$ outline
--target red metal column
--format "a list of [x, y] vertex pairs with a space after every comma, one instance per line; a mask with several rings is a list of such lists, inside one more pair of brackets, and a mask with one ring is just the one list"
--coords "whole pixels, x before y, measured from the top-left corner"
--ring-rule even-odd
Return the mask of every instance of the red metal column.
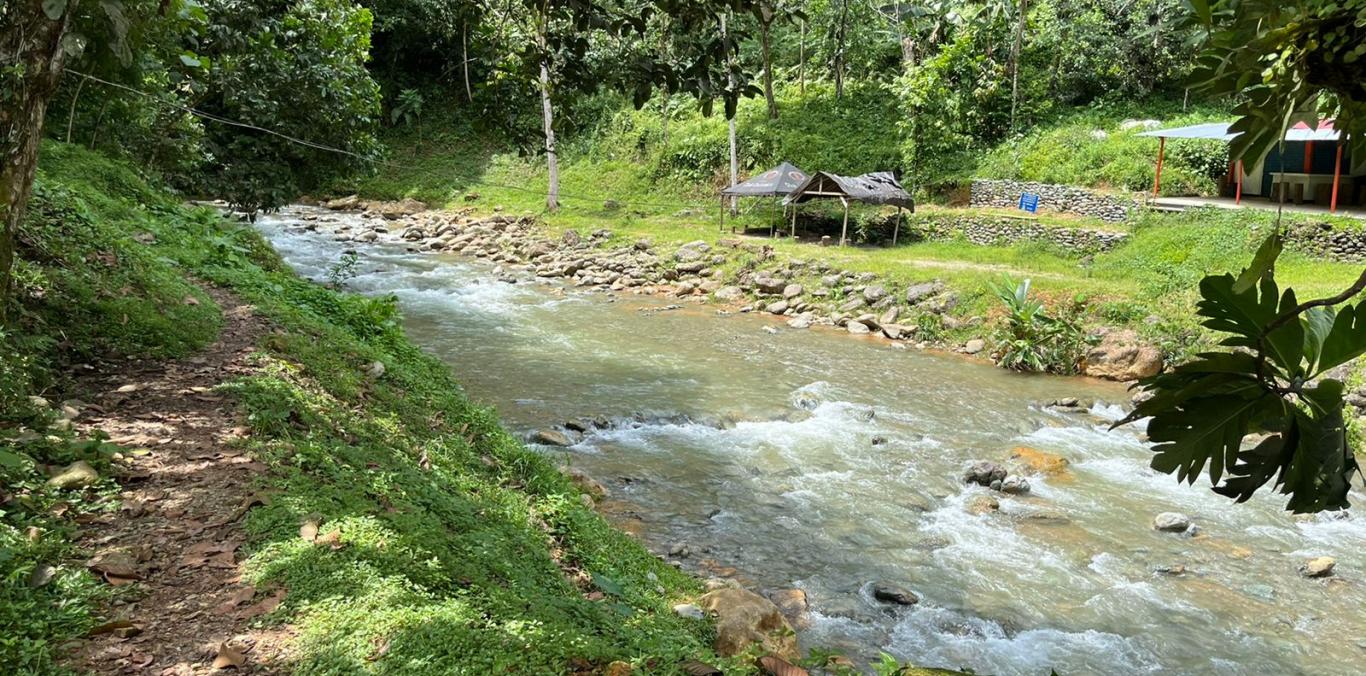
[[1235, 196], [1235, 204], [1239, 205], [1241, 201], [1242, 183], [1242, 168], [1243, 164], [1241, 158], [1235, 162], [1236, 191]]
[[1153, 191], [1153, 197], [1156, 198], [1159, 192], [1161, 175], [1162, 171], [1165, 151], [1165, 145], [1166, 137], [1160, 137], [1159, 153], [1156, 166], [1155, 177]]

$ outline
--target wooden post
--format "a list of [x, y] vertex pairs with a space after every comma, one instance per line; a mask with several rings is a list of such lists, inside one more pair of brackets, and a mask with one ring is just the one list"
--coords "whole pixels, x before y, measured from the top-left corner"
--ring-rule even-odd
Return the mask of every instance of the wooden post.
[[841, 195], [840, 199], [844, 207], [843, 226], [839, 245], [842, 247], [846, 245], [849, 208], [849, 203], [847, 198]]
[[894, 226], [894, 232], [892, 242], [892, 246], [895, 247], [896, 245], [899, 232], [899, 227], [901, 223], [902, 219], [902, 208], [898, 206], [897, 219]]
[[1159, 153], [1156, 165], [1155, 177], [1153, 191], [1153, 198], [1158, 197], [1160, 186], [1160, 182], [1164, 159], [1166, 137], [1160, 137]]
[[724, 233], [725, 223], [725, 196], [723, 193], [720, 198], [720, 221], [719, 232]]
[[1242, 189], [1242, 170], [1243, 164], [1241, 159], [1235, 161], [1235, 169], [1234, 167], [1236, 184], [1235, 199], [1235, 205], [1240, 205]]
[[1340, 139], [1337, 144], [1334, 175], [1330, 203], [1330, 213], [1335, 213], [1339, 191], [1340, 175], [1343, 152], [1343, 145]]
[[770, 236], [772, 239], [776, 239], [776, 224], [774, 216], [775, 216], [776, 202], [776, 196], [770, 201]]
[[791, 236], [795, 241], [795, 229], [797, 217], [797, 204], [794, 202], [791, 206], [792, 211], [791, 220]]

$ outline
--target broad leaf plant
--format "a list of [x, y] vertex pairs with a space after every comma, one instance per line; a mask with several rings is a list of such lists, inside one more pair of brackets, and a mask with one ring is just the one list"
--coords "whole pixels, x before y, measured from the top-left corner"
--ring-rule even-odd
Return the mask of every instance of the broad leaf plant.
[[1209, 276], [1201, 281], [1197, 312], [1206, 327], [1223, 335], [1220, 344], [1232, 350], [1202, 353], [1193, 360], [1138, 383], [1149, 396], [1116, 426], [1149, 417], [1147, 433], [1154, 446], [1153, 468], [1191, 484], [1206, 470], [1216, 493], [1244, 502], [1266, 484], [1288, 497], [1287, 509], [1300, 514], [1347, 508], [1352, 475], [1360, 472], [1346, 429], [1344, 383], [1335, 370], [1366, 352], [1366, 300], [1354, 305], [1349, 302], [1366, 287], [1366, 271], [1348, 290], [1329, 298], [1300, 302], [1293, 289], [1279, 289], [1273, 271], [1284, 242], [1279, 231], [1272, 233], [1240, 275]]

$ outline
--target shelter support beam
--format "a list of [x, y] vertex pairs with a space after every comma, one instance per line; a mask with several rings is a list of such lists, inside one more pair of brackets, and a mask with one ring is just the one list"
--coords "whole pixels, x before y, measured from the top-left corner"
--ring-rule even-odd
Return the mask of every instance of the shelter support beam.
[[841, 236], [839, 244], [842, 247], [846, 245], [847, 237], [847, 232], [849, 213], [849, 200], [841, 195], [840, 199], [844, 208], [843, 222]]
[[1159, 153], [1157, 158], [1153, 191], [1153, 198], [1158, 197], [1165, 153], [1165, 147], [1166, 137], [1159, 137], [1160, 142], [1159, 147]]

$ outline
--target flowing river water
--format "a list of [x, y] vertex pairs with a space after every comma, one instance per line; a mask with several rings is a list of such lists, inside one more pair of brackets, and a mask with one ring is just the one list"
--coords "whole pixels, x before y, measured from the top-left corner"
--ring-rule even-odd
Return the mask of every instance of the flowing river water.
[[[327, 233], [305, 231], [303, 218], [358, 221], [360, 217], [294, 207], [257, 223], [288, 263], [305, 276], [322, 280], [346, 248], [360, 254], [353, 291], [398, 296], [411, 338], [451, 365], [473, 398], [496, 407], [510, 429], [524, 433], [581, 417], [619, 421], [566, 449], [549, 449], [600, 480], [612, 493], [604, 508], [658, 552], [684, 542], [692, 552], [684, 564], [703, 573], [725, 569], [757, 590], [802, 588], [811, 602], [810, 621], [798, 630], [803, 645], [839, 650], [868, 662], [882, 652], [922, 665], [970, 669], [980, 674], [1134, 674], [1139, 673], [1366, 674], [1366, 517], [1360, 514], [1295, 518], [1281, 511], [1282, 500], [1263, 495], [1242, 506], [1150, 470], [1141, 428], [1106, 430], [1128, 396], [1121, 386], [1079, 379], [1022, 376], [953, 355], [893, 349], [885, 342], [824, 330], [790, 330], [766, 317], [721, 314], [714, 305], [672, 308], [665, 299], [582, 291], [546, 281], [497, 282], [490, 263], [452, 256], [410, 253], [402, 245], [338, 243]], [[963, 468], [976, 459], [1005, 462], [1017, 445], [1059, 454], [1072, 462], [1061, 477], [1032, 477], [1029, 497], [1000, 496], [1000, 511], [974, 515], [967, 507], [990, 490], [961, 483]], [[1167, 510], [1187, 513], [1202, 530], [1195, 538], [1153, 531], [1152, 517]], [[898, 583], [922, 596], [915, 607], [887, 606], [871, 598], [872, 581]], [[1296, 568], [1312, 556], [1336, 557], [1336, 577], [1306, 580]], [[1040, 403], [1068, 395], [1099, 401], [1087, 414], [1058, 412]], [[1158, 572], [1184, 565], [1184, 575]]]

